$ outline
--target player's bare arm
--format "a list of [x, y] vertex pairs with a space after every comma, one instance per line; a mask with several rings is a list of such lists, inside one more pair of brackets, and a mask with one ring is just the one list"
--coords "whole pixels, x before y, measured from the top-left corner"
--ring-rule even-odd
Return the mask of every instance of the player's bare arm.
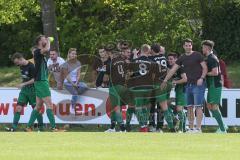
[[172, 68], [171, 68], [163, 81], [162, 85], [161, 83], [161, 87], [163, 90], [166, 86], [167, 81], [173, 76], [180, 67], [179, 65], [175, 64], [174, 64]]
[[81, 67], [79, 67], [79, 69], [77, 71], [77, 75], [76, 84], [75, 82], [76, 86], [79, 82], [81, 77]]
[[173, 82], [171, 83], [176, 84], [182, 84], [187, 82], [187, 78], [186, 73], [182, 73], [181, 75], [181, 79], [177, 80], [173, 80]]
[[207, 66], [205, 61], [204, 61], [200, 63], [202, 67], [202, 74], [200, 78], [198, 79], [197, 84], [198, 85], [202, 85], [203, 81], [204, 80], [206, 76], [208, 71]]
[[42, 47], [40, 53], [44, 55], [45, 55], [49, 52], [50, 48], [50, 42], [49, 38], [46, 38], [46, 41], [42, 42]]
[[207, 73], [208, 76], [217, 76], [219, 74], [218, 69], [218, 67], [213, 68], [210, 72]]
[[18, 86], [17, 84], [17, 88], [22, 88], [23, 87], [34, 83], [34, 78], [32, 78], [32, 79], [26, 82], [20, 83]]

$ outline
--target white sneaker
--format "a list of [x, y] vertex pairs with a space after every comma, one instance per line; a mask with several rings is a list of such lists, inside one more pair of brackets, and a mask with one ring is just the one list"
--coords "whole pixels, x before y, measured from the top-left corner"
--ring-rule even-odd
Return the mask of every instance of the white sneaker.
[[149, 132], [156, 132], [156, 128], [152, 126], [149, 126]]
[[195, 131], [196, 130], [192, 129], [189, 128], [186, 132], [186, 133], [190, 133], [191, 134], [195, 133]]
[[202, 133], [202, 130], [200, 129], [194, 129], [194, 133], [198, 133], [196, 134], [201, 133]]
[[115, 128], [113, 129], [109, 128], [109, 129], [104, 132], [116, 132]]

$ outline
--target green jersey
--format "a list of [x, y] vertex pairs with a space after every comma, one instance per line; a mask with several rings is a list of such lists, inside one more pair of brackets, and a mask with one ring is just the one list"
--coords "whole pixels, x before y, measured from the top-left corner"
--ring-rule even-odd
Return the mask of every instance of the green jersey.
[[35, 76], [34, 74], [35, 81], [48, 81], [48, 75], [47, 62], [46, 58], [42, 53], [41, 55], [41, 51], [40, 49], [36, 49], [34, 52], [34, 56], [35, 70]]
[[213, 87], [215, 88], [222, 87], [221, 76], [220, 67], [219, 62], [216, 56], [212, 54], [209, 54], [206, 59], [207, 66], [208, 68], [208, 72], [211, 72], [213, 68], [216, 68], [217, 66], [218, 70], [218, 75], [216, 76], [206, 76], [207, 84], [207, 86], [208, 88]]

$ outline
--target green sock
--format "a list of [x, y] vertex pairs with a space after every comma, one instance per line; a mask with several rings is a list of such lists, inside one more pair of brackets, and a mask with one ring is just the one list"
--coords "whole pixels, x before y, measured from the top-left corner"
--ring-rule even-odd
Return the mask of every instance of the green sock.
[[179, 129], [180, 131], [184, 131], [185, 127], [184, 124], [185, 126], [185, 118], [186, 120], [185, 115], [183, 111], [178, 111], [178, 116], [180, 121], [179, 125]]
[[111, 111], [111, 113], [110, 117], [111, 121], [116, 121], [117, 117], [116, 119], [117, 115], [116, 117], [116, 113], [113, 109], [113, 111]]
[[186, 118], [187, 118], [185, 113], [183, 112], [184, 115], [183, 128], [184, 133], [186, 130]]
[[43, 117], [41, 113], [40, 112], [37, 116], [38, 125], [39, 129], [43, 129]]
[[168, 111], [171, 115], [173, 118], [175, 116], [171, 107], [168, 107]]
[[221, 131], [225, 131], [225, 129], [223, 121], [222, 116], [219, 110], [211, 110], [212, 113], [214, 118], [215, 118], [221, 130]]
[[143, 108], [142, 111], [143, 117], [143, 121], [144, 125], [148, 125], [147, 124], [149, 118], [150, 110], [147, 108]]
[[36, 119], [39, 113], [38, 111], [34, 109], [31, 114], [29, 122], [28, 121], [27, 127], [31, 128], [30, 127], [32, 126]]
[[132, 117], [133, 114], [135, 110], [134, 108], [129, 108], [127, 109], [126, 118], [126, 125], [130, 125], [130, 124]]
[[171, 112], [169, 110], [165, 110], [167, 111], [164, 111], [164, 117], [168, 124], [168, 126], [170, 129], [174, 128], [173, 123], [173, 118]]
[[123, 124], [122, 113], [123, 112], [116, 112], [116, 120], [118, 124]]
[[52, 109], [47, 109], [46, 112], [47, 112], [47, 116], [49, 120], [51, 127], [51, 128], [55, 128], [56, 127], [54, 114], [53, 113]]
[[136, 116], [140, 126], [143, 126], [144, 124], [144, 120], [142, 119], [144, 119], [143, 115], [142, 110], [141, 108], [136, 108]]
[[20, 119], [20, 112], [15, 112], [13, 120], [12, 128], [15, 129], [17, 128], [18, 123]]

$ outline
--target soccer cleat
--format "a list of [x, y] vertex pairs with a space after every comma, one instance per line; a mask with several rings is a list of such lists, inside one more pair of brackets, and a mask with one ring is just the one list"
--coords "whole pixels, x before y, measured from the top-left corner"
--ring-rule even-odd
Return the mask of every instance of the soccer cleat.
[[169, 131], [172, 133], [176, 133], [176, 129], [175, 128], [171, 128]]
[[15, 129], [13, 128], [5, 127], [5, 131], [10, 132], [15, 132]]
[[51, 131], [54, 132], [66, 132], [66, 130], [62, 129], [52, 128]]
[[148, 132], [148, 127], [141, 127], [139, 130], [139, 132]]
[[[225, 131], [229, 130], [228, 129], [228, 126], [226, 125], [224, 125]], [[219, 127], [216, 132], [216, 133], [221, 132], [221, 129]]]
[[155, 132], [162, 133], [164, 132], [159, 128], [158, 129], [157, 128]]
[[24, 129], [25, 132], [32, 132], [33, 130], [32, 129], [27, 127], [27, 128]]
[[151, 125], [149, 127], [149, 132], [156, 132], [156, 128]]
[[218, 130], [214, 133], [222, 134], [226, 134], [227, 133], [226, 129], [225, 131]]
[[109, 129], [104, 132], [116, 132], [115, 128], [111, 129], [110, 127]]
[[126, 131], [129, 132], [131, 131], [131, 126], [130, 125], [126, 125]]

